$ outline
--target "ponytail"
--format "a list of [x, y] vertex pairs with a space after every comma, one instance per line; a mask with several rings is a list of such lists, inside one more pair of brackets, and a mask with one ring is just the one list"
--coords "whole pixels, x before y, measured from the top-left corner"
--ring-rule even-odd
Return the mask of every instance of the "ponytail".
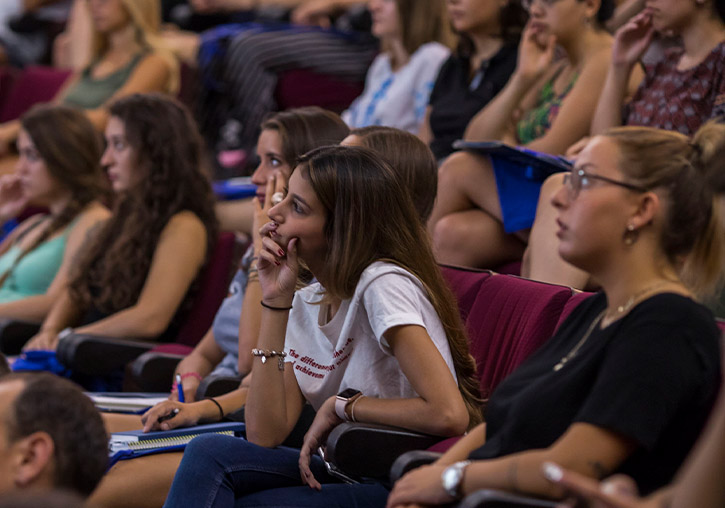
[[692, 150], [690, 159], [693, 167], [704, 184], [703, 197], [705, 203], [710, 205], [709, 219], [702, 233], [698, 238], [690, 254], [684, 263], [682, 273], [683, 279], [696, 294], [704, 297], [711, 296], [722, 288], [725, 281], [725, 203], [725, 164], [725, 124], [710, 122], [699, 129], [694, 135], [690, 144]]
[[[694, 294], [701, 298], [711, 295], [722, 286], [725, 261], [725, 219], [720, 202], [723, 191], [723, 162], [725, 153], [725, 125], [709, 121], [691, 139], [677, 132], [644, 127], [622, 127], [609, 130], [604, 134], [616, 143], [620, 152], [620, 168], [631, 183], [649, 190], [663, 189], [666, 193], [664, 214], [660, 242], [662, 251], [673, 266], [678, 267], [682, 280]], [[715, 188], [713, 184], [720, 181], [719, 187]]]

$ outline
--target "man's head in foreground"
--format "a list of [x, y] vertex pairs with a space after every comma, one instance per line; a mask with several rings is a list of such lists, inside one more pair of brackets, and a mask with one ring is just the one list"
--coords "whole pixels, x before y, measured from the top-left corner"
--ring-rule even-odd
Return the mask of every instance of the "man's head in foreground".
[[0, 377], [0, 494], [20, 490], [32, 490], [67, 489], [85, 497], [91, 493], [105, 472], [108, 458], [108, 438], [100, 415], [89, 398], [85, 396], [79, 388], [68, 380], [46, 373], [29, 373], [25, 374], [10, 374]]

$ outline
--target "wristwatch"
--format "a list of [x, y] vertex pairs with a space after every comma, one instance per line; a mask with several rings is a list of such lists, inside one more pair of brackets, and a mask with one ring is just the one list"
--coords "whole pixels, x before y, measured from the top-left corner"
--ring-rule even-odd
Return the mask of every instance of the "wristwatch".
[[335, 404], [335, 412], [339, 418], [345, 421], [351, 421], [347, 414], [345, 410], [347, 405], [363, 395], [360, 390], [349, 388], [339, 393], [336, 397]]
[[446, 468], [441, 475], [442, 486], [448, 495], [455, 499], [460, 499], [462, 496], [462, 486], [465, 469], [472, 462], [469, 460], [464, 460], [453, 464]]

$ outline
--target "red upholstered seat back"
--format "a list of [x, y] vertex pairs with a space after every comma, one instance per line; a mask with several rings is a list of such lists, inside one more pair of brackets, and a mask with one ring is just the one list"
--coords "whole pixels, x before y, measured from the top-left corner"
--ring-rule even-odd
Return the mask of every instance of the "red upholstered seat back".
[[467, 328], [471, 336], [471, 352], [476, 360], [481, 383], [482, 396], [486, 399], [497, 385], [553, 334], [565, 305], [572, 295], [572, 290], [567, 287], [536, 282], [508, 275], [494, 274], [482, 284], [466, 323]]
[[339, 113], [346, 109], [363, 91], [364, 83], [347, 81], [333, 76], [316, 73], [307, 69], [293, 69], [281, 73], [275, 91], [275, 99], [280, 111], [287, 109], [315, 105]]
[[482, 283], [492, 275], [490, 271], [479, 271], [475, 270], [449, 266], [441, 266], [441, 271], [449, 287], [453, 292], [457, 302], [461, 318], [465, 322], [476, 299]]
[[228, 286], [232, 272], [232, 265], [235, 249], [235, 237], [233, 233], [223, 231], [219, 236], [217, 243], [202, 276], [202, 284], [196, 297], [192, 308], [183, 323], [175, 342], [192, 346], [196, 345], [212, 324], [215, 315], [222, 301], [227, 294]]
[[4, 122], [18, 118], [35, 104], [51, 101], [56, 95], [70, 75], [70, 71], [56, 69], [49, 67], [32, 66], [24, 69], [21, 74], [15, 81], [0, 112], [0, 122]]

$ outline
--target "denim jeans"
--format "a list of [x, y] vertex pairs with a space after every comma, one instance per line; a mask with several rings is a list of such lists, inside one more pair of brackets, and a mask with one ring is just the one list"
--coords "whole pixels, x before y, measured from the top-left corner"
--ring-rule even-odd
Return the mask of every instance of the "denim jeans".
[[313, 457], [311, 468], [314, 475], [323, 486], [320, 492], [302, 484], [298, 466], [299, 450], [281, 447], [271, 449], [255, 445], [243, 439], [220, 435], [208, 434], [193, 439], [186, 449], [165, 504], [164, 508], [189, 507], [201, 508], [236, 507], [384, 507], [389, 492], [381, 484], [362, 484], [352, 485], [341, 483], [327, 474], [322, 460], [318, 457]]

